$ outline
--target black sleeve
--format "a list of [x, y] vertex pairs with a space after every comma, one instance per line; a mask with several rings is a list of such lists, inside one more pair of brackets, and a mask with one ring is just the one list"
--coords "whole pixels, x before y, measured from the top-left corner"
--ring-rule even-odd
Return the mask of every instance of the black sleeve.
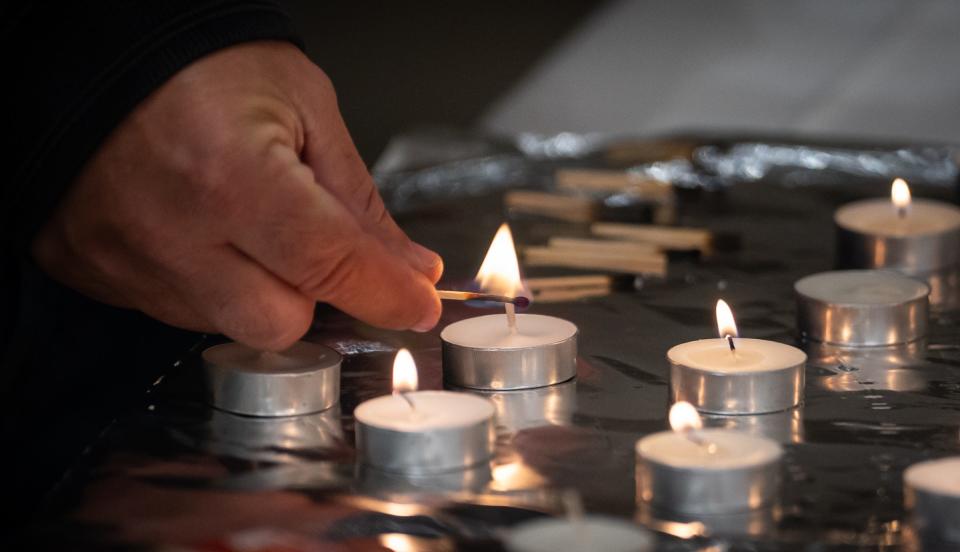
[[2, 215], [5, 256], [21, 253], [52, 210], [62, 193], [106, 136], [139, 102], [180, 69], [207, 53], [242, 42], [265, 39], [297, 41], [290, 20], [276, 3], [262, 0], [233, 1], [173, 0], [100, 0], [93, 2], [68, 2], [38, 0], [4, 8], [0, 46], [4, 86], [9, 95], [4, 109], [4, 165]]

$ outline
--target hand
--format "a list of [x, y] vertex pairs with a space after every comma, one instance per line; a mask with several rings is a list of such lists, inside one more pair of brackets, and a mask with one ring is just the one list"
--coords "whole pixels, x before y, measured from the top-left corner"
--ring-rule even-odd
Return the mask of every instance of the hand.
[[168, 324], [199, 331], [216, 331], [257, 348], [279, 351], [308, 331], [316, 301], [327, 302], [368, 323], [387, 328], [425, 331], [436, 325], [441, 307], [433, 286], [443, 272], [440, 256], [409, 240], [389, 216], [339, 114], [333, 89], [325, 74], [294, 47], [285, 43], [259, 42], [232, 47], [200, 59], [176, 74], [142, 103], [117, 127], [81, 172], [54, 214], [33, 241], [33, 256], [56, 279], [102, 302], [138, 309]]

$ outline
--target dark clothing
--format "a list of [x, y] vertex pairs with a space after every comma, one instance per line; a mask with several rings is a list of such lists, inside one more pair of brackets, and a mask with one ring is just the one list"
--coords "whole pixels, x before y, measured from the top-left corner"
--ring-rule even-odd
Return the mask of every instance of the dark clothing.
[[0, 448], [4, 466], [4, 495], [22, 514], [52, 486], [95, 435], [102, 430], [125, 401], [139, 400], [154, 375], [196, 336], [168, 328], [134, 312], [105, 307], [51, 281], [30, 262], [27, 252], [30, 240], [49, 215], [68, 186], [113, 128], [139, 103], [176, 72], [203, 55], [234, 44], [263, 39], [296, 41], [290, 20], [275, 3], [267, 1], [130, 0], [101, 0], [94, 2], [11, 2], [3, 8], [0, 45], [5, 93], [3, 136], [2, 223], [0, 269], [0, 350], [3, 354], [0, 369]]

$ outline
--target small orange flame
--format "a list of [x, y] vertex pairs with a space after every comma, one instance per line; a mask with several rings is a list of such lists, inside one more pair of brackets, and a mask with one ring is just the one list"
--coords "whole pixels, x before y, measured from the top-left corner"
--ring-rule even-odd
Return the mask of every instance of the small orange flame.
[[898, 209], [908, 209], [911, 203], [911, 193], [908, 185], [902, 178], [896, 178], [891, 187], [891, 200], [894, 206]]
[[699, 430], [703, 426], [701, 417], [695, 407], [689, 402], [681, 401], [672, 405], [669, 414], [669, 424], [672, 429], [677, 432], [684, 432], [692, 430]]
[[731, 309], [727, 303], [721, 299], [716, 303], [716, 318], [720, 337], [738, 337], [738, 333], [734, 317]]
[[402, 348], [396, 354], [393, 366], [393, 389], [394, 393], [403, 393], [416, 391], [418, 387], [418, 375], [416, 366], [413, 358], [409, 350]]
[[512, 235], [507, 224], [503, 223], [499, 228], [487, 252], [476, 278], [482, 290], [489, 293], [513, 297], [523, 290], [518, 261]]

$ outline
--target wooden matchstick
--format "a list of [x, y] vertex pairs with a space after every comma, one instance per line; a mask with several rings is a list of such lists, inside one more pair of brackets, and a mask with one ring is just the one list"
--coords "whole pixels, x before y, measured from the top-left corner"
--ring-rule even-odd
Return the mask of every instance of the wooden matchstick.
[[602, 274], [595, 274], [591, 275], [583, 275], [561, 276], [530, 278], [523, 281], [526, 288], [531, 290], [535, 293], [550, 290], [562, 290], [580, 288], [611, 288], [613, 285], [613, 279], [610, 275]]
[[713, 238], [711, 232], [705, 229], [616, 223], [594, 223], [591, 228], [592, 233], [598, 236], [634, 241], [658, 246], [664, 250], [698, 250], [704, 253], [712, 252]]
[[632, 257], [649, 255], [662, 252], [658, 245], [632, 241], [622, 241], [599, 239], [590, 239], [559, 237], [554, 236], [548, 240], [548, 246], [552, 248], [580, 251]]
[[592, 198], [534, 191], [522, 190], [515, 190], [507, 193], [504, 198], [507, 208], [513, 211], [539, 215], [571, 222], [588, 222], [596, 220], [598, 207], [596, 201]]
[[633, 255], [613, 254], [605, 252], [580, 250], [573, 249], [537, 246], [524, 248], [524, 255], [525, 263], [529, 266], [555, 266], [599, 270], [605, 270], [635, 274], [666, 275], [667, 259], [666, 254], [655, 252]]
[[437, 290], [438, 296], [442, 299], [464, 301], [472, 300], [498, 302], [517, 306], [521, 308], [526, 308], [529, 304], [529, 298], [521, 296], [513, 297], [472, 292], [445, 290]]

